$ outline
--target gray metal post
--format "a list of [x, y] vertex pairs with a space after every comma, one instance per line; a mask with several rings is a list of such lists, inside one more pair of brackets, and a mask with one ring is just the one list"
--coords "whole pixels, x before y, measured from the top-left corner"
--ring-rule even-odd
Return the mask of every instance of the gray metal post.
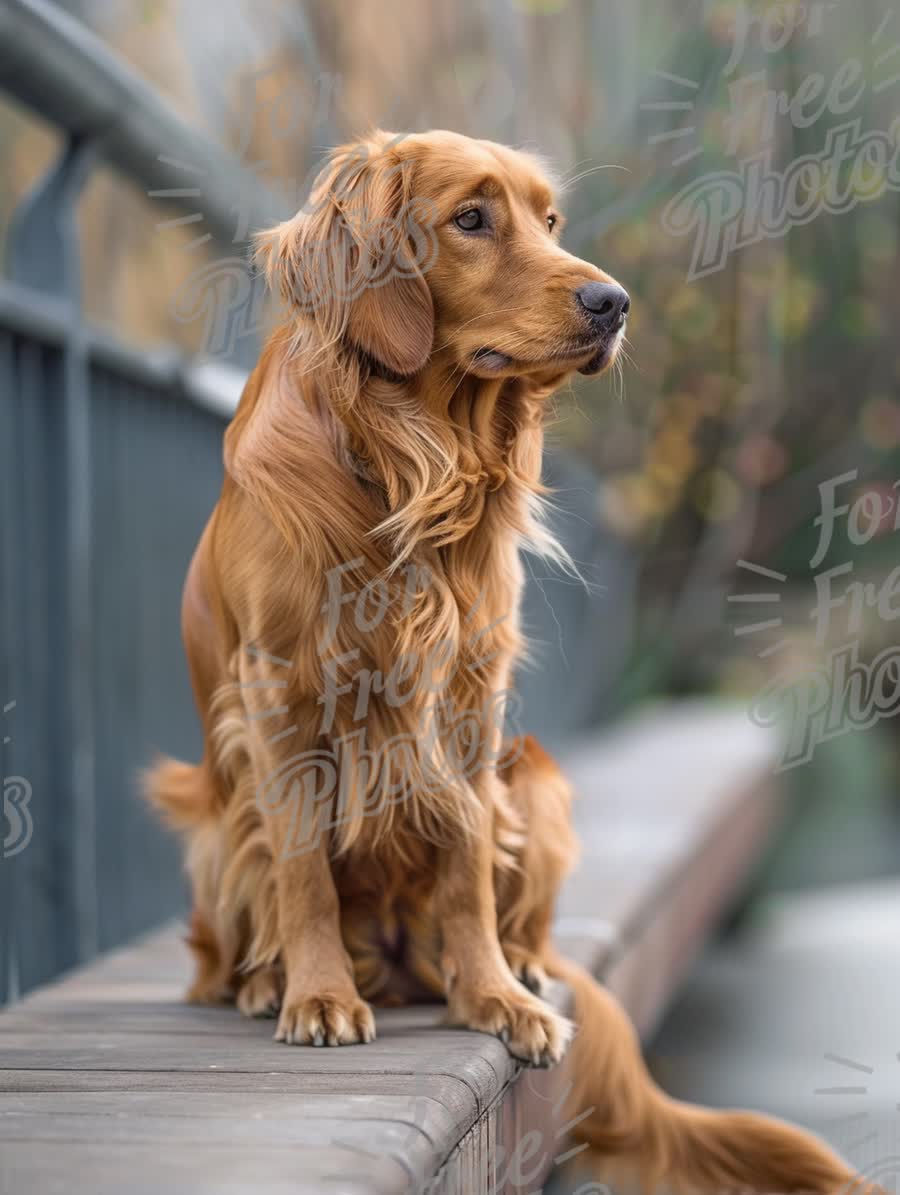
[[73, 860], [75, 955], [80, 961], [90, 958], [98, 949], [94, 770], [95, 738], [92, 704], [84, 696], [92, 692], [93, 637], [91, 592], [92, 580], [90, 423], [88, 365], [81, 306], [80, 253], [76, 221], [78, 198], [97, 153], [96, 142], [72, 137], [60, 158], [16, 212], [11, 229], [11, 275], [15, 281], [63, 301], [69, 319], [63, 353], [62, 417], [64, 428], [64, 466], [68, 508], [66, 515], [66, 587], [62, 615], [65, 619], [67, 652], [60, 664], [68, 708], [67, 744], [70, 761], [70, 794], [45, 794], [45, 799], [67, 801], [67, 808], [58, 810], [63, 828], [68, 828]]

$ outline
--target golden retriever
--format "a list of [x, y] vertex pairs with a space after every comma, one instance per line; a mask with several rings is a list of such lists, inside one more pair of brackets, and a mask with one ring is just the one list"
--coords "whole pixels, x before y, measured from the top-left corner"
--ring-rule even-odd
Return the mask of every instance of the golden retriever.
[[539, 997], [547, 975], [566, 980], [574, 991], [573, 1106], [595, 1108], [575, 1132], [601, 1155], [636, 1162], [645, 1180], [706, 1190], [835, 1191], [852, 1178], [844, 1163], [808, 1134], [750, 1113], [705, 1111], [668, 1100], [646, 1074], [634, 1031], [612, 996], [550, 946], [551, 917], [557, 890], [575, 856], [567, 782], [533, 739], [503, 739], [513, 669], [523, 647], [518, 614], [523, 578], [519, 547], [560, 556], [541, 521], [542, 422], [548, 397], [572, 372], [599, 373], [616, 359], [628, 311], [628, 295], [612, 278], [560, 247], [561, 219], [545, 169], [529, 154], [447, 132], [400, 136], [379, 132], [332, 153], [303, 211], [260, 237], [260, 259], [288, 310], [261, 356], [225, 438], [226, 480], [188, 572], [183, 605], [183, 634], [206, 744], [199, 766], [161, 760], [147, 780], [149, 798], [185, 836], [194, 901], [190, 942], [198, 962], [191, 1000], [234, 998], [245, 1015], [276, 1014], [280, 1042], [329, 1046], [373, 1040], [373, 1004], [446, 997], [451, 1022], [501, 1037], [516, 1058], [537, 1066], [558, 1061], [570, 1037], [570, 1024]]

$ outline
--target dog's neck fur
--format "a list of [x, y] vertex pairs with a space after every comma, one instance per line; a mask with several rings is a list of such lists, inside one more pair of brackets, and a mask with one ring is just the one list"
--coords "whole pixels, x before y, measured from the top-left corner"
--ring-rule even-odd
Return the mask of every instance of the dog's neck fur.
[[[290, 451], [295, 467], [320, 443], [319, 454], [327, 447], [334, 463], [353, 474], [362, 489], [360, 511], [370, 520], [364, 534], [380, 545], [387, 567], [398, 566], [417, 552], [462, 543], [489, 519], [500, 530], [542, 551], [546, 536], [535, 519], [543, 489], [540, 482], [545, 398], [553, 387], [539, 387], [517, 378], [486, 380], [461, 372], [449, 359], [436, 355], [416, 377], [399, 381], [376, 375], [354, 352], [321, 349], [286, 335], [276, 339], [259, 362], [228, 436], [225, 461], [237, 480], [252, 490]], [[284, 509], [286, 460], [279, 471], [281, 511], [276, 523], [283, 526], [293, 512]], [[309, 494], [297, 476], [297, 504]]]
[[407, 619], [400, 636], [411, 641], [461, 640], [460, 622], [489, 582], [498, 608], [494, 616], [514, 617], [522, 588], [517, 553], [519, 545], [558, 558], [562, 555], [540, 521], [544, 390], [517, 379], [485, 380], [463, 373], [438, 355], [416, 377], [397, 384], [366, 374], [355, 356], [320, 353], [313, 345], [297, 354], [287, 337], [273, 341], [261, 358], [226, 438], [226, 464], [231, 475], [281, 532], [285, 545], [322, 571], [364, 555], [360, 577], [388, 576], [410, 561], [430, 568], [437, 580], [422, 619]]
[[441, 548], [467, 540], [488, 521], [498, 522], [506, 532], [528, 538], [530, 530], [530, 506], [541, 492], [540, 474], [543, 433], [541, 408], [517, 379], [487, 381], [467, 375], [461, 376], [435, 362], [415, 378], [399, 383], [372, 376], [362, 383], [350, 407], [334, 415], [340, 426], [339, 446], [359, 475], [377, 491], [382, 517], [377, 533], [388, 538], [395, 561], [402, 561], [423, 548]]

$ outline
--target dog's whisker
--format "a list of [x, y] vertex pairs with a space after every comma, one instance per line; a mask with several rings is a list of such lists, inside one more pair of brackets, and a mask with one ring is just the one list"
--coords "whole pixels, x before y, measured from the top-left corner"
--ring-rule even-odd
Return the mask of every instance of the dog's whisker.
[[595, 166], [578, 174], [571, 178], [565, 180], [563, 185], [566, 189], [598, 172], [606, 170], [620, 170], [629, 173], [633, 172], [629, 168], [619, 164], [604, 164]]
[[519, 305], [514, 304], [493, 309], [486, 312], [480, 313], [454, 328], [449, 334], [447, 339], [442, 345], [436, 345], [433, 351], [438, 352], [450, 346], [454, 341], [459, 339], [461, 333], [477, 321], [489, 319], [496, 315], [506, 314], [510, 312], [519, 310]]

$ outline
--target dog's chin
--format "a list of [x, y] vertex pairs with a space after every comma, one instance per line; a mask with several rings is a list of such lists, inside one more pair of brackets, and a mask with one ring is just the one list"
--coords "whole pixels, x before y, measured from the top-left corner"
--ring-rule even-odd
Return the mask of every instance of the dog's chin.
[[613, 363], [616, 353], [617, 343], [604, 347], [599, 351], [584, 364], [578, 367], [578, 372], [584, 376], [594, 376], [603, 372]]
[[592, 346], [594, 354], [580, 364], [585, 355], [584, 351], [567, 355], [555, 355], [547, 359], [519, 360], [502, 351], [489, 347], [478, 348], [471, 356], [468, 367], [470, 372], [484, 378], [506, 377], [557, 371], [563, 374], [576, 371], [585, 376], [595, 376], [605, 371], [615, 360], [621, 337], [616, 335], [602, 343]]
[[614, 363], [624, 336], [624, 319], [621, 328], [610, 336], [605, 338], [596, 345], [593, 355], [585, 362], [577, 367], [577, 371], [584, 376], [596, 376], [604, 372]]

